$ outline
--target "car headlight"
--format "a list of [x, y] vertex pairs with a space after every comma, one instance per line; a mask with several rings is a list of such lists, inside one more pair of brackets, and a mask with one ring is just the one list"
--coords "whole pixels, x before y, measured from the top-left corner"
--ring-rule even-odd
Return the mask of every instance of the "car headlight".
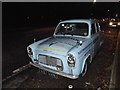
[[111, 22], [109, 23], [110, 27], [113, 23]]
[[74, 67], [75, 65], [75, 58], [72, 54], [68, 54], [67, 60], [68, 64], [70, 67]]
[[118, 25], [120, 25], [120, 22], [118, 22]]
[[28, 50], [28, 54], [31, 58], [33, 55], [32, 48], [28, 47], [27, 52]]

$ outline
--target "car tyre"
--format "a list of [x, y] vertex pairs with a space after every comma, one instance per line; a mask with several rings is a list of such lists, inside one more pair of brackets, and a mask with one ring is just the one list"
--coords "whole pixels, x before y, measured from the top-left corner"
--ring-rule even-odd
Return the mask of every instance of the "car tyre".
[[89, 63], [85, 62], [84, 68], [81, 74], [82, 77], [85, 76], [86, 72], [87, 72], [88, 64]]

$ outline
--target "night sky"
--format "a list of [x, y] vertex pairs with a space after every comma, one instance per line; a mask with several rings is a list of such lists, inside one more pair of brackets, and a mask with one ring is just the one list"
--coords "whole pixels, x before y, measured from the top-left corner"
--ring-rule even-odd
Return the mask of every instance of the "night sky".
[[12, 28], [19, 27], [36, 26], [40, 26], [55, 25], [61, 20], [71, 19], [90, 18], [98, 18], [98, 19], [111, 17], [115, 17], [115, 14], [118, 13], [118, 18], [120, 15], [120, 3], [115, 2], [109, 3], [95, 3], [89, 2], [91, 3], [85, 2], [87, 3], [79, 2], [53, 2], [55, 3], [51, 2], [16, 2], [5, 2], [3, 3], [2, 4], [2, 20], [3, 28]]

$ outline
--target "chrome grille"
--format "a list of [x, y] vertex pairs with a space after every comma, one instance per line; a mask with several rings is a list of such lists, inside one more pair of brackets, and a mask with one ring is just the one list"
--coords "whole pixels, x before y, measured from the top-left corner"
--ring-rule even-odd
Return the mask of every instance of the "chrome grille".
[[46, 64], [47, 65], [56, 67], [57, 66], [62, 66], [62, 63], [60, 59], [54, 57], [43, 55], [38, 55], [38, 59], [39, 63]]
[[49, 65], [56, 66], [57, 64], [57, 59], [55, 58], [46, 56], [46, 64]]

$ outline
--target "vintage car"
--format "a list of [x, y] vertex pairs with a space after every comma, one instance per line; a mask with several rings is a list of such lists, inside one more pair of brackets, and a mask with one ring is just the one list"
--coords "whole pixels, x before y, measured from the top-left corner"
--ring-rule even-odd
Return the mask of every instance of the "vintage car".
[[91, 63], [93, 58], [99, 49], [103, 42], [102, 37], [102, 33], [98, 21], [93, 19], [76, 19], [74, 20], [68, 20], [62, 21], [58, 24], [56, 28], [53, 36], [49, 37], [39, 41], [37, 41], [27, 47], [27, 51], [29, 56], [31, 59], [30, 64], [41, 69], [46, 71], [52, 73], [62, 76], [72, 79], [76, 79], [80, 76], [84, 76], [85, 75], [88, 68], [88, 64]]

